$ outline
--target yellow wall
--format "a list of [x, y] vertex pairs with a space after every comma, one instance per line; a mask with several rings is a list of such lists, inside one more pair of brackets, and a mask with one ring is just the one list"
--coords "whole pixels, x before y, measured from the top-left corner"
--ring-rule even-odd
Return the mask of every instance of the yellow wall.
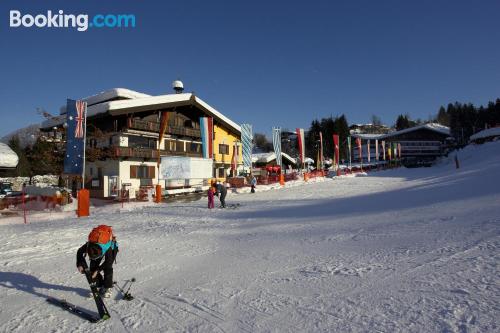
[[[213, 147], [214, 157], [215, 163], [221, 163], [230, 164], [232, 160], [233, 154], [233, 150], [234, 142], [237, 141], [239, 149], [238, 165], [242, 165], [242, 156], [241, 137], [234, 134], [229, 131], [223, 127], [219, 124], [214, 124], [214, 138]], [[225, 144], [229, 146], [229, 154], [223, 155], [219, 153], [219, 144]]]

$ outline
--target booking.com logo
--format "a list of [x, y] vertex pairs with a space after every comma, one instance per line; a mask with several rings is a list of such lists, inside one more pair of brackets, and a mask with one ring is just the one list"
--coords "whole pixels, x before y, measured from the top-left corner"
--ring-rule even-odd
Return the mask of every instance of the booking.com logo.
[[79, 31], [86, 31], [90, 28], [135, 28], [136, 22], [135, 14], [97, 14], [89, 19], [89, 14], [80, 14], [76, 15], [72, 14], [65, 14], [63, 10], [59, 10], [56, 14], [49, 10], [48, 10], [46, 15], [42, 14], [33, 15], [29, 14], [22, 15], [19, 10], [10, 10], [10, 27], [15, 28], [22, 27], [31, 28], [29, 27], [46, 28], [75, 28]]

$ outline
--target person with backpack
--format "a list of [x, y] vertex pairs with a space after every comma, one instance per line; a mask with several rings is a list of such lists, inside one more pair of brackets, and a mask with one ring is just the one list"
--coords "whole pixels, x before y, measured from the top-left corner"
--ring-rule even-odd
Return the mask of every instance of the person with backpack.
[[221, 208], [226, 208], [225, 198], [227, 194], [227, 190], [224, 184], [223, 184], [218, 181], [217, 180], [216, 187], [216, 194], [219, 198], [221, 204]]
[[[116, 260], [116, 256], [118, 252], [118, 245], [112, 231], [112, 227], [105, 225], [99, 225], [90, 232], [87, 242], [78, 249], [76, 259], [76, 265], [79, 272], [84, 274], [86, 270], [89, 270], [93, 280], [100, 289], [101, 295], [106, 298], [110, 298], [113, 285], [113, 264]], [[90, 265], [88, 267], [85, 257], [88, 256]]]

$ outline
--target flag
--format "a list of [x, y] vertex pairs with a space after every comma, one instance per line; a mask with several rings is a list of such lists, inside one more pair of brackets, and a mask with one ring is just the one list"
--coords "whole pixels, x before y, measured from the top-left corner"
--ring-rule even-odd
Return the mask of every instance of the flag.
[[242, 152], [243, 162], [244, 166], [251, 169], [252, 167], [252, 152], [253, 140], [252, 125], [248, 124], [242, 124], [241, 127]]
[[334, 148], [334, 163], [336, 168], [340, 167], [339, 166], [339, 135], [334, 134], [333, 136]]
[[299, 156], [302, 164], [306, 163], [305, 162], [305, 145], [304, 130], [300, 128], [296, 128], [297, 138], [298, 143], [299, 147]]
[[385, 162], [386, 158], [386, 152], [385, 141], [381, 141], [382, 151], [383, 159]]
[[200, 117], [200, 124], [202, 144], [203, 154], [203, 158], [207, 158], [212, 159], [213, 157], [213, 117]]
[[237, 175], [238, 154], [238, 149], [237, 142], [234, 142], [233, 149], [233, 153], [231, 166], [232, 172], [233, 177], [236, 177]]
[[273, 127], [272, 130], [272, 138], [274, 150], [276, 157], [276, 164], [282, 168], [281, 144], [281, 128], [277, 127]]
[[401, 150], [401, 145], [399, 142], [397, 145], [398, 154], [398, 158], [401, 159], [401, 153], [402, 155]]
[[319, 133], [320, 141], [320, 146], [319, 157], [320, 167], [317, 169], [323, 169], [323, 162], [324, 158], [323, 153], [323, 143], [322, 132]]
[[158, 159], [157, 164], [159, 169], [160, 165], [160, 160], [161, 162], [160, 153], [160, 149], [162, 140], [166, 129], [168, 124], [168, 112], [166, 111], [162, 111], [160, 117], [160, 125], [158, 143]]
[[361, 140], [358, 136], [355, 141], [358, 149], [359, 154], [359, 158], [361, 164], [362, 162], [362, 147]]
[[64, 173], [69, 174], [82, 175], [84, 171], [85, 145], [86, 120], [87, 108], [87, 103], [82, 101], [78, 101], [67, 99], [66, 130], [66, 152], [64, 160]]
[[392, 144], [393, 152], [393, 157], [396, 158], [397, 158], [397, 144], [395, 143]]
[[393, 160], [392, 159], [392, 143], [389, 142], [388, 145], [388, 150], [387, 152], [389, 161]]
[[367, 140], [367, 155], [368, 157], [367, 158], [369, 164], [371, 160], [370, 142], [370, 140]]
[[349, 161], [349, 168], [351, 168], [351, 139], [349, 135], [347, 138], [348, 149]]
[[376, 139], [375, 142], [375, 154], [376, 160], [378, 163], [379, 159], [379, 154], [378, 139]]

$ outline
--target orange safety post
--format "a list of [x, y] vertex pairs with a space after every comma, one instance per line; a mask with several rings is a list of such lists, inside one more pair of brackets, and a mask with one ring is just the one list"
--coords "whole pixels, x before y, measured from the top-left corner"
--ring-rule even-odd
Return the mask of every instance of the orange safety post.
[[156, 186], [156, 191], [155, 202], [157, 203], [161, 203], [162, 196], [162, 192], [161, 185], [159, 184], [157, 185]]
[[308, 181], [309, 179], [309, 174], [308, 173], [304, 173], [304, 181]]
[[280, 174], [280, 185], [283, 186], [284, 186], [285, 182], [284, 175], [282, 174]]
[[89, 216], [89, 206], [90, 202], [89, 195], [89, 190], [85, 189], [81, 189], [80, 191], [79, 189], [77, 196], [78, 200], [77, 211], [77, 215], [78, 217], [82, 217]]

